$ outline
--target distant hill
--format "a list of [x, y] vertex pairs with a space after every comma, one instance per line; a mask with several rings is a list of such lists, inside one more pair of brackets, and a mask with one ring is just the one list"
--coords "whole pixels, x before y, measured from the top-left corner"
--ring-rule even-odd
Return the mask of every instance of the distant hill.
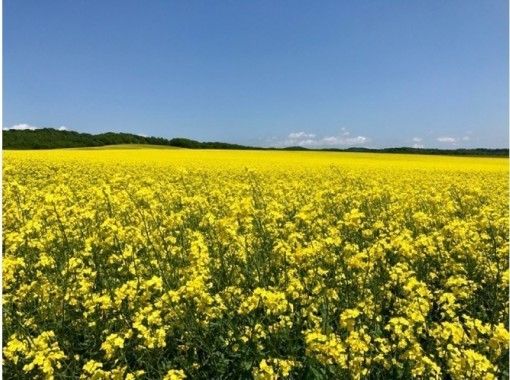
[[202, 142], [185, 138], [177, 138], [167, 139], [159, 137], [149, 137], [126, 133], [118, 133], [110, 132], [93, 135], [74, 131], [58, 130], [51, 128], [30, 130], [3, 130], [3, 149], [12, 150], [47, 149], [93, 147], [127, 144], [145, 144], [194, 149], [225, 149], [248, 150], [278, 150], [301, 151], [364, 152], [415, 154], [449, 155], [468, 156], [490, 156], [509, 157], [509, 149], [488, 149], [484, 148], [447, 150], [443, 149], [426, 149], [406, 147], [375, 149], [360, 147], [353, 147], [345, 149], [334, 148], [316, 149], [311, 149], [299, 146], [294, 146], [283, 148], [265, 148], [218, 142]]
[[51, 128], [44, 128], [32, 130], [3, 130], [3, 149], [15, 149], [19, 150], [38, 149], [75, 148], [84, 147], [97, 147], [109, 145], [130, 144], [142, 144], [159, 145], [177, 147], [195, 149], [263, 149], [258, 148], [220, 142], [201, 142], [184, 138], [178, 138], [168, 139], [157, 137], [149, 137], [126, 133], [118, 133], [110, 132], [95, 135], [73, 131], [58, 130]]
[[[451, 150], [444, 149], [424, 148], [400, 147], [373, 149], [361, 147], [352, 147], [341, 151], [362, 152], [394, 153], [405, 154], [416, 154], [439, 155], [475, 156], [496, 156], [509, 157], [509, 148], [504, 148], [491, 149], [485, 148], [469, 148], [471, 149], [462, 148]], [[323, 149], [327, 151], [332, 149]]]

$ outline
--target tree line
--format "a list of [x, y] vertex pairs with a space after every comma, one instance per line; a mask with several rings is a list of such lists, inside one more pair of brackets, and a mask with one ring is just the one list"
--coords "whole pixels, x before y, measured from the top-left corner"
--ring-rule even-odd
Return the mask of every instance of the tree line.
[[377, 149], [358, 147], [343, 149], [332, 148], [318, 149], [313, 149], [297, 146], [282, 148], [268, 148], [256, 147], [220, 142], [202, 142], [185, 138], [175, 138], [169, 139], [158, 137], [141, 136], [136, 134], [110, 132], [98, 134], [81, 133], [74, 131], [58, 130], [51, 128], [44, 128], [32, 130], [3, 130], [3, 149], [16, 149], [20, 150], [92, 147], [125, 144], [145, 144], [176, 147], [192, 149], [225, 149], [248, 150], [278, 150], [311, 151], [336, 151], [416, 154], [473, 156], [509, 156], [509, 149], [489, 149], [485, 148], [448, 150], [443, 149], [400, 147]]

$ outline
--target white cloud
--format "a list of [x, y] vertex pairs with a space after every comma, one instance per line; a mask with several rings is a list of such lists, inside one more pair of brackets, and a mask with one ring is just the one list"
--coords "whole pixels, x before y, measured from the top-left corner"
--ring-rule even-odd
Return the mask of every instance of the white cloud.
[[40, 128], [38, 127], [23, 123], [22, 124], [18, 124], [14, 125], [9, 128], [6, 128], [6, 130], [34, 130]]
[[412, 141], [418, 143], [422, 141], [422, 138], [420, 137], [413, 137]]
[[446, 143], [456, 145], [461, 142], [467, 142], [471, 140], [470, 132], [466, 132], [466, 134], [462, 137], [458, 137], [442, 136], [437, 138], [437, 141], [442, 143]]
[[415, 148], [420, 149], [424, 148], [424, 146], [425, 145], [416, 143], [411, 147]]
[[458, 140], [454, 139], [456, 138], [445, 136], [441, 137], [439, 137], [438, 136], [437, 141], [444, 143], [454, 143]]
[[297, 145], [306, 146], [311, 146], [315, 145], [316, 141], [317, 140], [311, 139], [307, 139], [299, 141]]
[[313, 133], [308, 133], [303, 131], [290, 133], [285, 140], [276, 143], [275, 146], [298, 146], [313, 147], [317, 148], [324, 147], [342, 146], [359, 145], [366, 143], [369, 139], [364, 136], [350, 136], [350, 132], [345, 128], [341, 128], [341, 133], [337, 136], [316, 137], [318, 136]]
[[338, 137], [332, 136], [328, 137], [326, 137], [321, 140], [326, 144], [331, 145], [338, 144], [338, 140], [339, 141]]
[[314, 144], [315, 138], [316, 135], [312, 133], [307, 133], [303, 131], [299, 131], [301, 132], [291, 132], [287, 137], [283, 143], [284, 145], [291, 146], [298, 145], [305, 146], [309, 146]]
[[337, 142], [338, 145], [346, 145], [359, 144], [363, 144], [367, 142], [369, 140], [364, 136], [357, 136], [355, 137], [346, 137], [338, 139]]
[[315, 138], [316, 135], [311, 133], [306, 133], [302, 131], [300, 132], [293, 132], [288, 135], [288, 138], [292, 140], [306, 138]]
[[57, 129], [61, 131], [67, 130], [69, 129], [65, 126], [56, 127], [52, 127], [34, 126], [29, 124], [23, 123], [19, 124], [17, 124], [10, 127], [3, 127], [4, 132], [5, 131], [10, 130], [34, 130], [42, 128], [52, 128]]

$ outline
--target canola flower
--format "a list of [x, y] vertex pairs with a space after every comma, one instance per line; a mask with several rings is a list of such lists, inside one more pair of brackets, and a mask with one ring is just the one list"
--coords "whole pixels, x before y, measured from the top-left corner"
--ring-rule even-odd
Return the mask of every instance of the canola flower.
[[508, 201], [508, 159], [335, 153], [161, 150], [98, 150], [4, 151], [3, 167], [3, 374], [6, 378], [169, 379], [250, 378], [259, 379], [365, 379], [409, 378], [496, 379], [508, 377], [509, 328]]

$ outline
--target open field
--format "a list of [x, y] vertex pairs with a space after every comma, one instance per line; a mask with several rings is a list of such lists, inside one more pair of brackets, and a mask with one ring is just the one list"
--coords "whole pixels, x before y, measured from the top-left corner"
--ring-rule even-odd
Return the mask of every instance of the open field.
[[3, 335], [4, 377], [9, 378], [209, 379], [350, 378], [354, 379], [423, 378], [483, 379], [508, 378], [508, 159], [350, 153], [225, 151], [173, 149], [101, 149], [34, 151], [3, 151]]
[[140, 144], [118, 144], [116, 145], [95, 146], [91, 147], [69, 148], [65, 149], [74, 150], [120, 150], [141, 149], [183, 149], [178, 147], [160, 145]]

